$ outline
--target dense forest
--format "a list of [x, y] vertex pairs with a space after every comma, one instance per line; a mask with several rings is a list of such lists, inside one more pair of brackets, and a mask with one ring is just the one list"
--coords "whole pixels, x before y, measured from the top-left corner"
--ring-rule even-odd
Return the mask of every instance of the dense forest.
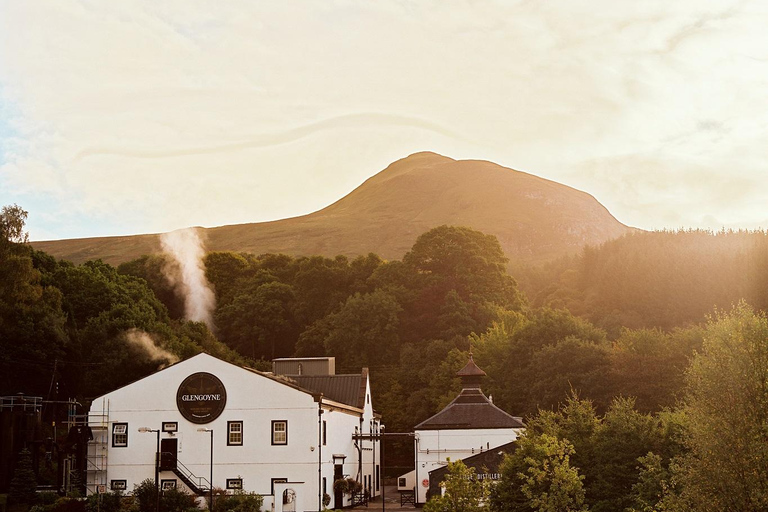
[[[90, 398], [130, 382], [174, 361], [203, 351], [233, 362], [269, 370], [269, 359], [288, 356], [335, 355], [339, 374], [370, 367], [375, 403], [390, 431], [407, 431], [446, 405], [459, 390], [455, 372], [465, 364], [470, 350], [488, 376], [482, 388], [502, 410], [528, 418], [529, 435], [508, 463], [510, 468], [490, 503], [498, 510], [686, 510], [715, 510], [698, 499], [721, 491], [709, 488], [703, 472], [705, 458], [728, 450], [702, 450], [706, 442], [720, 447], [725, 414], [743, 414], [746, 422], [765, 413], [765, 397], [750, 383], [733, 382], [733, 396], [749, 392], [763, 400], [750, 410], [747, 398], [723, 412], [706, 400], [718, 391], [711, 380], [768, 376], [762, 365], [768, 331], [762, 311], [768, 304], [768, 240], [765, 232], [662, 232], [633, 234], [538, 267], [516, 267], [503, 253], [496, 238], [468, 228], [441, 226], [422, 234], [402, 260], [385, 261], [373, 253], [356, 259], [214, 252], [206, 255], [203, 267], [216, 295], [212, 327], [184, 320], [184, 296], [177, 283], [167, 278], [170, 259], [148, 255], [115, 268], [96, 260], [77, 266], [28, 247], [24, 230], [26, 212], [15, 206], [2, 209], [0, 241], [0, 392], [35, 394], [52, 400], [74, 397], [85, 405]], [[567, 468], [570, 507], [536, 508], [515, 480], [537, 460], [546, 468]], [[756, 435], [768, 435], [759, 420], [735, 434], [747, 454]], [[754, 475], [754, 487], [762, 492], [768, 480], [764, 467]], [[766, 504], [767, 493], [747, 499], [754, 511]], [[541, 473], [540, 491], [558, 483]], [[744, 342], [745, 359], [726, 344]], [[727, 335], [747, 325], [743, 338]], [[518, 508], [504, 508], [503, 503], [520, 503]], [[521, 285], [507, 270], [513, 268]]]

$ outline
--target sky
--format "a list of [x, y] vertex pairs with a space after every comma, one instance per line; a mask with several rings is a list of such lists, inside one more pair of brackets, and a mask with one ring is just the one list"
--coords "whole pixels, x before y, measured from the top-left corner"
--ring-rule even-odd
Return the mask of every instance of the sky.
[[456, 159], [483, 159], [563, 183], [592, 194], [622, 223], [646, 229], [707, 228], [768, 228], [768, 1], [750, 1], [451, 1], [198, 1], [0, 0], [0, 205], [18, 204], [30, 213], [26, 224], [32, 240], [163, 232], [185, 227], [266, 221], [310, 213], [336, 201], [395, 160], [427, 149]]

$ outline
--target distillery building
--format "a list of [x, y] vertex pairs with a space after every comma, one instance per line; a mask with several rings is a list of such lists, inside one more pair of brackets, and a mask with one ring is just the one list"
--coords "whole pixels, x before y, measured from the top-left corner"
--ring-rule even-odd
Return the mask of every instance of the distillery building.
[[206, 497], [212, 488], [253, 492], [264, 495], [264, 510], [307, 511], [338, 508], [351, 504], [352, 496], [333, 492], [333, 481], [350, 477], [359, 482], [366, 496], [377, 496], [380, 490], [380, 445], [376, 436], [380, 428], [380, 418], [373, 410], [367, 369], [355, 375], [335, 375], [334, 358], [279, 359], [273, 362], [274, 372], [267, 373], [231, 364], [206, 354], [199, 354], [93, 400], [88, 421], [94, 436], [88, 447], [87, 489], [89, 493], [99, 490], [121, 490], [128, 492], [144, 480], [156, 478], [161, 488], [176, 487]]
[[[524, 429], [524, 424], [521, 418], [512, 416], [494, 405], [481, 389], [481, 382], [486, 373], [476, 365], [470, 353], [469, 362], [456, 374], [462, 379], [462, 390], [454, 400], [438, 413], [415, 426], [415, 470], [400, 477], [398, 482], [400, 490], [409, 490], [415, 488], [415, 504], [424, 504], [431, 494], [430, 487], [434, 491], [439, 485], [448, 461], [465, 460], [486, 452], [498, 455], [500, 451], [507, 452], [512, 449], [509, 443], [513, 443]], [[486, 460], [482, 457], [475, 457], [471, 461]], [[491, 471], [489, 478], [495, 474]]]

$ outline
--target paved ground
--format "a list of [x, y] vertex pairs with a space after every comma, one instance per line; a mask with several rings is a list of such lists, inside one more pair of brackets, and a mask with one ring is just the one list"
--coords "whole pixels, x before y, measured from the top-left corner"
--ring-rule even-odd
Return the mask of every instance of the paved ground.
[[351, 510], [367, 511], [374, 512], [383, 510], [387, 512], [408, 511], [412, 512], [416, 509], [411, 503], [401, 507], [400, 502], [400, 494], [397, 490], [397, 486], [385, 486], [385, 500], [384, 507], [382, 507], [381, 497], [376, 497], [374, 500], [370, 501], [368, 507], [364, 506], [356, 507]]

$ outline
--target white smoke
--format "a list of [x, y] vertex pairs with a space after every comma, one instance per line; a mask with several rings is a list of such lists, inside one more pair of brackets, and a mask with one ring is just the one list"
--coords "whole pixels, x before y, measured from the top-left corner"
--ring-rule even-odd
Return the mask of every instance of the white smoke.
[[189, 320], [203, 322], [213, 331], [212, 313], [215, 307], [215, 295], [205, 275], [203, 260], [205, 253], [202, 241], [198, 235], [197, 228], [186, 228], [162, 234], [160, 238], [163, 251], [178, 265], [177, 272], [166, 271], [166, 278], [180, 293], [184, 297], [185, 311], [185, 318]]
[[161, 368], [168, 364], [172, 364], [179, 361], [179, 357], [162, 348], [157, 345], [152, 337], [147, 333], [139, 329], [133, 328], [125, 332], [125, 338], [129, 344], [144, 351], [149, 357], [151, 361], [165, 361]]

